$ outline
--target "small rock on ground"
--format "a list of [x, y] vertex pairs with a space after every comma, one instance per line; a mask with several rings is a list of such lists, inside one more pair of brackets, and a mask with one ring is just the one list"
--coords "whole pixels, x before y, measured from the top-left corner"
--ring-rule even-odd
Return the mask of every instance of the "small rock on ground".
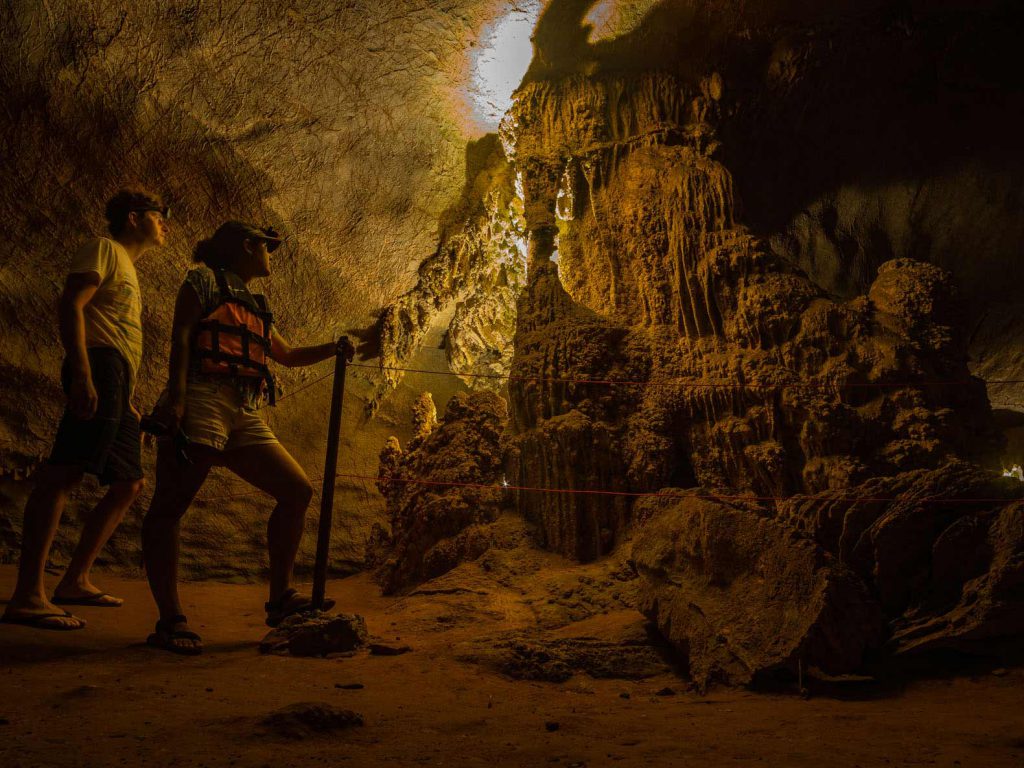
[[369, 651], [371, 655], [386, 656], [396, 656], [411, 652], [412, 648], [409, 645], [395, 646], [379, 643], [371, 643], [369, 647]]
[[351, 710], [337, 708], [327, 703], [319, 702], [300, 702], [286, 706], [271, 713], [263, 719], [261, 724], [267, 729], [275, 734], [283, 737], [300, 739], [363, 725], [363, 715]]
[[268, 633], [260, 643], [260, 651], [265, 654], [270, 653], [281, 655], [308, 656], [325, 656], [349, 653], [368, 644], [368, 634], [364, 619], [356, 614], [311, 614], [286, 618], [275, 630]]

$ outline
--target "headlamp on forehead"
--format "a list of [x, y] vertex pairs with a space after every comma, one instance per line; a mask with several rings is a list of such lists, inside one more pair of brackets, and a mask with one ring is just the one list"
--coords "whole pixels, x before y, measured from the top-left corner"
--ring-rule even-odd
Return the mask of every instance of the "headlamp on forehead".
[[139, 212], [143, 213], [153, 211], [160, 213], [164, 220], [171, 220], [171, 210], [170, 206], [166, 206], [158, 207], [152, 206], [150, 207], [144, 207], [131, 209], [132, 212]]

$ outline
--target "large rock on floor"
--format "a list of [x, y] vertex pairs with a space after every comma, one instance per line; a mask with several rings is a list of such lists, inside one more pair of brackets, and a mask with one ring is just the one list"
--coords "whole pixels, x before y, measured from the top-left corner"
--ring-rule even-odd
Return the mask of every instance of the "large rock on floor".
[[1024, 635], [1024, 548], [1024, 503], [1015, 503], [990, 514], [962, 518], [948, 528], [933, 545], [932, 570], [933, 593], [947, 598], [938, 610], [924, 606], [909, 612], [894, 622], [891, 644], [896, 653], [907, 653], [940, 648], [975, 649], [986, 641]]
[[688, 658], [691, 677], [701, 689], [715, 682], [737, 685], [754, 685], [814, 668], [829, 674], [846, 674], [860, 667], [866, 652], [882, 642], [880, 607], [870, 596], [859, 578], [816, 545], [786, 526], [740, 506], [695, 496], [668, 500], [652, 499], [641, 505], [641, 515], [648, 518], [634, 542], [633, 557], [641, 577], [640, 607], [670, 642]]
[[874, 480], [841, 493], [791, 499], [781, 506], [778, 514], [858, 573], [879, 600], [890, 629], [889, 650], [899, 654], [938, 648], [978, 649], [979, 643], [1024, 633], [1024, 524], [1024, 488], [1017, 480], [1002, 478], [969, 462], [953, 461], [936, 470], [921, 470]]

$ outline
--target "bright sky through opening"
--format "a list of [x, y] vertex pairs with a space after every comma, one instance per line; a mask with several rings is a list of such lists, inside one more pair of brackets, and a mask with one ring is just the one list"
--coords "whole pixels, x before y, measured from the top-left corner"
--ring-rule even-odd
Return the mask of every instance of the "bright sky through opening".
[[481, 44], [474, 56], [472, 67], [472, 90], [473, 114], [476, 121], [489, 130], [496, 129], [502, 117], [511, 106], [513, 93], [520, 83], [528, 68], [533, 56], [533, 48], [530, 38], [536, 25], [542, 6], [541, 0], [514, 3], [510, 10], [485, 29], [481, 37]]

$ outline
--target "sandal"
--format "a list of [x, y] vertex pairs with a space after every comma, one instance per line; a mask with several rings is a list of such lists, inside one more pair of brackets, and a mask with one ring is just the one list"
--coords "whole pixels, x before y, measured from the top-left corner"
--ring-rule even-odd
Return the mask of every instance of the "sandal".
[[[285, 619], [291, 616], [308, 612], [312, 610], [312, 597], [298, 593], [294, 588], [287, 588], [277, 601], [269, 601], [265, 603], [265, 609], [267, 616], [265, 623], [274, 629]], [[326, 611], [335, 606], [335, 599], [325, 597], [321, 610]]]
[[[149, 635], [146, 641], [147, 645], [182, 655], [200, 655], [203, 651], [200, 635], [188, 630], [173, 630], [174, 624], [188, 624], [185, 615], [176, 615], [167, 620], [158, 620], [153, 634]], [[194, 643], [190, 646], [176, 645], [175, 640], [188, 640]]]
[[122, 607], [124, 601], [107, 593], [101, 592], [87, 595], [74, 597], [62, 597], [54, 594], [52, 601], [55, 605], [100, 607], [107, 608], [117, 608]]
[[[54, 631], [73, 631], [84, 629], [86, 625], [85, 621], [67, 611], [57, 613], [7, 613], [0, 618], [0, 622], [9, 624]], [[65, 619], [74, 619], [78, 624], [69, 624]]]

